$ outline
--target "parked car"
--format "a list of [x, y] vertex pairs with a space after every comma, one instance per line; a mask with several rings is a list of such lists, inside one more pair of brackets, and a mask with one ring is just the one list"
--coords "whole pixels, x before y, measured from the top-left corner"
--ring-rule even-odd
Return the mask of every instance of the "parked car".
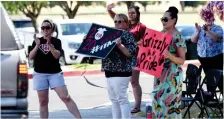
[[12, 19], [14, 25], [17, 30], [19, 30], [29, 32], [35, 32], [35, 30], [31, 19], [29, 18], [25, 18], [21, 17], [23, 18], [16, 18]]
[[80, 63], [90, 61], [91, 64], [94, 58], [92, 57], [86, 56], [81, 54], [77, 54], [76, 51], [80, 46], [82, 42], [84, 37], [88, 32], [93, 22], [84, 20], [65, 19], [60, 19], [62, 20], [53, 20], [57, 27], [56, 28], [57, 34], [56, 36], [61, 40], [62, 44], [62, 50], [63, 48], [62, 56], [60, 59], [60, 63], [63, 65], [76, 63]]
[[35, 30], [32, 23], [31, 19], [26, 17], [21, 17], [23, 18], [13, 18], [12, 20], [15, 27], [17, 33], [21, 42], [24, 46], [25, 48], [25, 52], [28, 57], [28, 46], [32, 45], [33, 39], [33, 35], [35, 32]]
[[186, 40], [187, 50], [186, 56], [186, 60], [193, 60], [197, 59], [197, 43], [193, 43], [191, 40], [191, 36], [196, 32], [195, 26], [193, 25], [177, 25], [176, 27], [177, 29], [185, 39]]
[[23, 46], [20, 42], [19, 38], [15, 30], [14, 26], [5, 9], [1, 3], [0, 2], [1, 16], [1, 46], [0, 50], [1, 56], [1, 60], [0, 64], [1, 68], [1, 117], [9, 117], [7, 118], [26, 116], [28, 115], [28, 104], [27, 100], [28, 88], [28, 72], [25, 53]]

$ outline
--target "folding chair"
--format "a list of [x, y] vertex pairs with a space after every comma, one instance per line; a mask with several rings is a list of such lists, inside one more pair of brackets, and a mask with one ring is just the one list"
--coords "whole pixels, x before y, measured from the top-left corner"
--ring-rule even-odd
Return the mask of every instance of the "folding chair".
[[[222, 112], [222, 105], [219, 100], [216, 93], [217, 93], [216, 88], [217, 90], [218, 84], [220, 79], [223, 80], [223, 75], [221, 70], [210, 70], [206, 72], [206, 75], [203, 81], [200, 85], [197, 91], [196, 95], [191, 103], [188, 107], [186, 111], [186, 112], [190, 110], [190, 109], [194, 102], [198, 101], [199, 103], [200, 101], [201, 106], [199, 107], [201, 111], [198, 117], [199, 118], [205, 117], [204, 116], [204, 109], [205, 111], [208, 119], [210, 116], [208, 108], [210, 109], [214, 112], [213, 108], [212, 110], [212, 105], [216, 108], [219, 109], [221, 117], [223, 117]], [[207, 91], [205, 91], [202, 87], [205, 83], [207, 87]], [[218, 112], [215, 112], [218, 117], [220, 115], [216, 113]], [[186, 113], [185, 112], [184, 117], [186, 116]]]
[[[189, 103], [193, 101], [194, 97], [194, 95], [196, 95], [197, 90], [199, 83], [201, 80], [201, 75], [202, 67], [201, 65], [198, 69], [198, 67], [192, 64], [188, 64], [188, 67], [187, 68], [185, 81], [182, 82], [185, 84], [186, 84], [186, 91], [182, 91], [182, 109], [183, 109], [188, 106], [189, 106]], [[185, 112], [186, 113], [184, 114], [188, 113], [188, 117], [190, 118], [190, 110], [189, 110]], [[195, 102], [199, 108], [200, 108], [199, 104], [196, 102]], [[187, 115], [183, 116], [185, 117]]]
[[[215, 113], [217, 117], [222, 117], [223, 119], [223, 110], [222, 112], [223, 106], [223, 97], [222, 92], [223, 87], [222, 86], [221, 88], [219, 84], [223, 82], [223, 71], [221, 70], [213, 69], [208, 71], [207, 70], [205, 78], [202, 83], [201, 85], [203, 85], [205, 82], [207, 89], [207, 91], [205, 91], [201, 88], [200, 92], [201, 94], [202, 99], [204, 107], [203, 107], [199, 116], [199, 117], [203, 117], [204, 110], [206, 111], [207, 117], [210, 117], [208, 110], [206, 110], [206, 107], [210, 109], [213, 113], [213, 117]], [[218, 109], [219, 113], [217, 113], [216, 109]], [[220, 96], [219, 98], [217, 94], [220, 94]], [[217, 90], [217, 89], [219, 86], [219, 90]]]

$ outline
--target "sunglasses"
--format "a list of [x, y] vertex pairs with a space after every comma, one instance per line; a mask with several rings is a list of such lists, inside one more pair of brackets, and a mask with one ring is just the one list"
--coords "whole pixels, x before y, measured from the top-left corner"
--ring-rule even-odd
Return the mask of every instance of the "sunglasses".
[[42, 26], [41, 29], [44, 30], [44, 29], [48, 30], [52, 27], [48, 26]]
[[136, 7], [132, 5], [132, 6], [129, 7], [129, 9], [134, 8]]
[[165, 21], [163, 22], [168, 22], [170, 20], [166, 17], [162, 17], [161, 20], [161, 22]]
[[121, 23], [125, 21], [122, 21], [118, 20], [120, 21], [115, 20], [114, 22], [115, 24], [118, 23], [120, 24]]

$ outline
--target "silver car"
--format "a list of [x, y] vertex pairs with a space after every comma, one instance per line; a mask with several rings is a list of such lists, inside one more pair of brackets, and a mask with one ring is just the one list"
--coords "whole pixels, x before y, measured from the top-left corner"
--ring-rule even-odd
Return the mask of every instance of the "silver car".
[[20, 42], [15, 30], [14, 26], [7, 13], [1, 3], [0, 2], [1, 16], [1, 47], [0, 51], [1, 55], [1, 60], [0, 64], [1, 68], [1, 117], [10, 117], [8, 118], [26, 116], [28, 115], [28, 104], [27, 100], [28, 86], [28, 72], [26, 60], [25, 51], [23, 47]]
[[72, 64], [77, 63], [88, 62], [86, 61], [90, 58], [84, 55], [80, 54], [77, 54], [76, 51], [80, 46], [82, 42], [84, 37], [88, 32], [92, 24], [93, 23], [89, 20], [83, 20], [65, 19], [61, 19], [57, 20], [53, 20], [53, 21], [57, 27], [57, 37], [61, 40], [62, 46], [63, 51], [60, 60], [61, 65]]

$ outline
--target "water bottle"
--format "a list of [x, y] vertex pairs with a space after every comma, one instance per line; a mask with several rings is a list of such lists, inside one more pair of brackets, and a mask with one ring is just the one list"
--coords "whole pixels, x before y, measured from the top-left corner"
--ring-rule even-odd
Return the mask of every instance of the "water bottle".
[[146, 105], [146, 118], [148, 119], [152, 119], [152, 102], [150, 101], [151, 102], [147, 102]]

